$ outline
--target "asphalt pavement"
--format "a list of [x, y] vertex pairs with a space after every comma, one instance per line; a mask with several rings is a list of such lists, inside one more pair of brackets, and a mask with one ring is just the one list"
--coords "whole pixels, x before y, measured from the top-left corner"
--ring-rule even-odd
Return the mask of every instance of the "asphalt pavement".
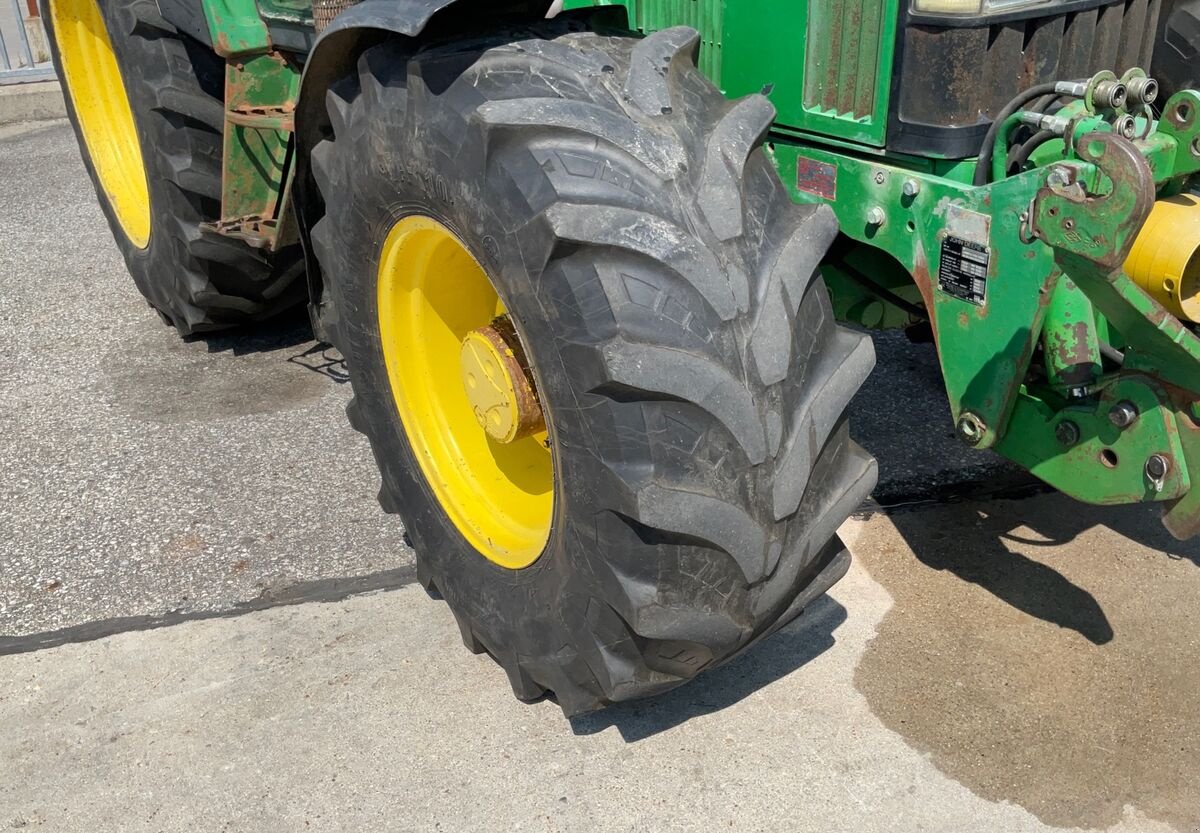
[[349, 394], [340, 357], [315, 343], [302, 315], [257, 330], [181, 342], [138, 297], [105, 227], [64, 122], [0, 128], [0, 825], [53, 831], [558, 830], [1016, 831], [1058, 829], [1200, 831], [1200, 640], [1195, 603], [1200, 587], [1200, 546], [1170, 541], [1149, 507], [1097, 510], [1030, 489], [1028, 478], [995, 458], [955, 442], [932, 348], [893, 334], [877, 339], [880, 366], [853, 407], [853, 433], [882, 463], [877, 501], [900, 510], [869, 505], [842, 529], [856, 564], [827, 600], [743, 659], [665, 697], [566, 722], [554, 703], [519, 704], [496, 665], [463, 649], [450, 613], [413, 584], [412, 558], [399, 523], [376, 508], [378, 480], [368, 447], [341, 415]]

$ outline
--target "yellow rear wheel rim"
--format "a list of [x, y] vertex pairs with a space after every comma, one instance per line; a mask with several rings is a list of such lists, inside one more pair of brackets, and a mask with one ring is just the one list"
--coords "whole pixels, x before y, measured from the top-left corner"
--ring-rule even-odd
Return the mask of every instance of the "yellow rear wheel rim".
[[149, 245], [151, 214], [147, 177], [132, 111], [109, 36], [97, 0], [51, 0], [49, 7], [66, 85], [88, 153], [102, 188], [122, 230], [133, 245], [140, 249]]
[[506, 443], [491, 436], [478, 417], [478, 396], [468, 396], [462, 346], [476, 333], [507, 312], [486, 273], [460, 239], [444, 225], [426, 216], [412, 216], [395, 223], [386, 238], [381, 251], [377, 281], [377, 299], [380, 336], [392, 394], [402, 423], [426, 481], [448, 517], [467, 541], [490, 561], [509, 569], [521, 569], [537, 560], [549, 539], [554, 497], [553, 459], [545, 429]]

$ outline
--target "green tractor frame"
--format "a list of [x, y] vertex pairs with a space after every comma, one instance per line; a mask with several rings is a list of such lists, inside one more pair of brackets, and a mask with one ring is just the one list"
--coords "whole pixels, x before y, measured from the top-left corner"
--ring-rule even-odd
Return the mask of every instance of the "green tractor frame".
[[1187, 88], [1197, 4], [1156, 0], [595, 0], [156, 0], [44, 0], [55, 56], [86, 163], [129, 269], [151, 305], [184, 335], [251, 323], [307, 300], [316, 331], [346, 355], [355, 393], [350, 422], [370, 438], [382, 476], [381, 505], [404, 516], [423, 584], [451, 604], [468, 648], [495, 656], [523, 700], [552, 694], [569, 715], [671, 688], [731, 658], [793, 619], [848, 568], [836, 529], [875, 484], [875, 462], [848, 438], [844, 408], [874, 364], [868, 329], [903, 328], [935, 340], [957, 437], [971, 447], [994, 450], [1064, 493], [1093, 504], [1161, 503], [1166, 528], [1185, 539], [1200, 528], [1200, 351], [1200, 203], [1188, 189], [1200, 167], [1200, 92]]

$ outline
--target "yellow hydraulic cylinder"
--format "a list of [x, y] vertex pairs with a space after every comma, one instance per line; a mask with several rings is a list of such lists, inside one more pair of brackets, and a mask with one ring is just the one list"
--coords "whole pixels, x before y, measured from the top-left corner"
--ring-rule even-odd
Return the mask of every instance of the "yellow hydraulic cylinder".
[[1125, 263], [1126, 272], [1139, 286], [1181, 320], [1200, 321], [1200, 199], [1189, 193], [1160, 200], [1156, 202]]

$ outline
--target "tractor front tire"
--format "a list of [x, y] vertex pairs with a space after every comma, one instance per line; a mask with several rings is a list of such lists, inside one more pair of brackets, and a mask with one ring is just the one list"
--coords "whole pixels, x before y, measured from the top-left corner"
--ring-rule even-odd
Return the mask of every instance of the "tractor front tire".
[[[681, 27], [642, 38], [585, 32], [577, 22], [553, 21], [532, 29], [412, 50], [402, 41], [373, 46], [328, 93], [329, 135], [311, 154], [313, 175], [327, 209], [311, 235], [337, 315], [333, 338], [346, 357], [355, 391], [349, 419], [370, 441], [382, 475], [381, 504], [402, 516], [416, 552], [419, 579], [449, 603], [468, 648], [494, 656], [522, 700], [550, 692], [568, 715], [667, 690], [729, 659], [795, 617], [845, 573], [850, 559], [835, 531], [874, 487], [876, 464], [848, 435], [844, 409], [874, 365], [871, 341], [836, 325], [817, 267], [837, 228], [828, 208], [794, 205], [761, 145], [775, 111], [761, 95], [728, 102], [695, 67], [698, 33]], [[494, 364], [527, 369], [546, 427], [508, 445], [482, 436], [490, 405], [471, 413], [481, 331], [492, 340], [505, 317], [512, 329]]]
[[270, 255], [241, 241], [202, 230], [201, 224], [220, 219], [224, 120], [224, 62], [205, 45], [180, 34], [162, 18], [154, 0], [44, 0], [44, 15], [56, 69], [64, 87], [66, 106], [84, 161], [115, 240], [142, 296], [184, 335], [226, 328], [266, 318], [302, 302], [306, 291], [298, 245]]

